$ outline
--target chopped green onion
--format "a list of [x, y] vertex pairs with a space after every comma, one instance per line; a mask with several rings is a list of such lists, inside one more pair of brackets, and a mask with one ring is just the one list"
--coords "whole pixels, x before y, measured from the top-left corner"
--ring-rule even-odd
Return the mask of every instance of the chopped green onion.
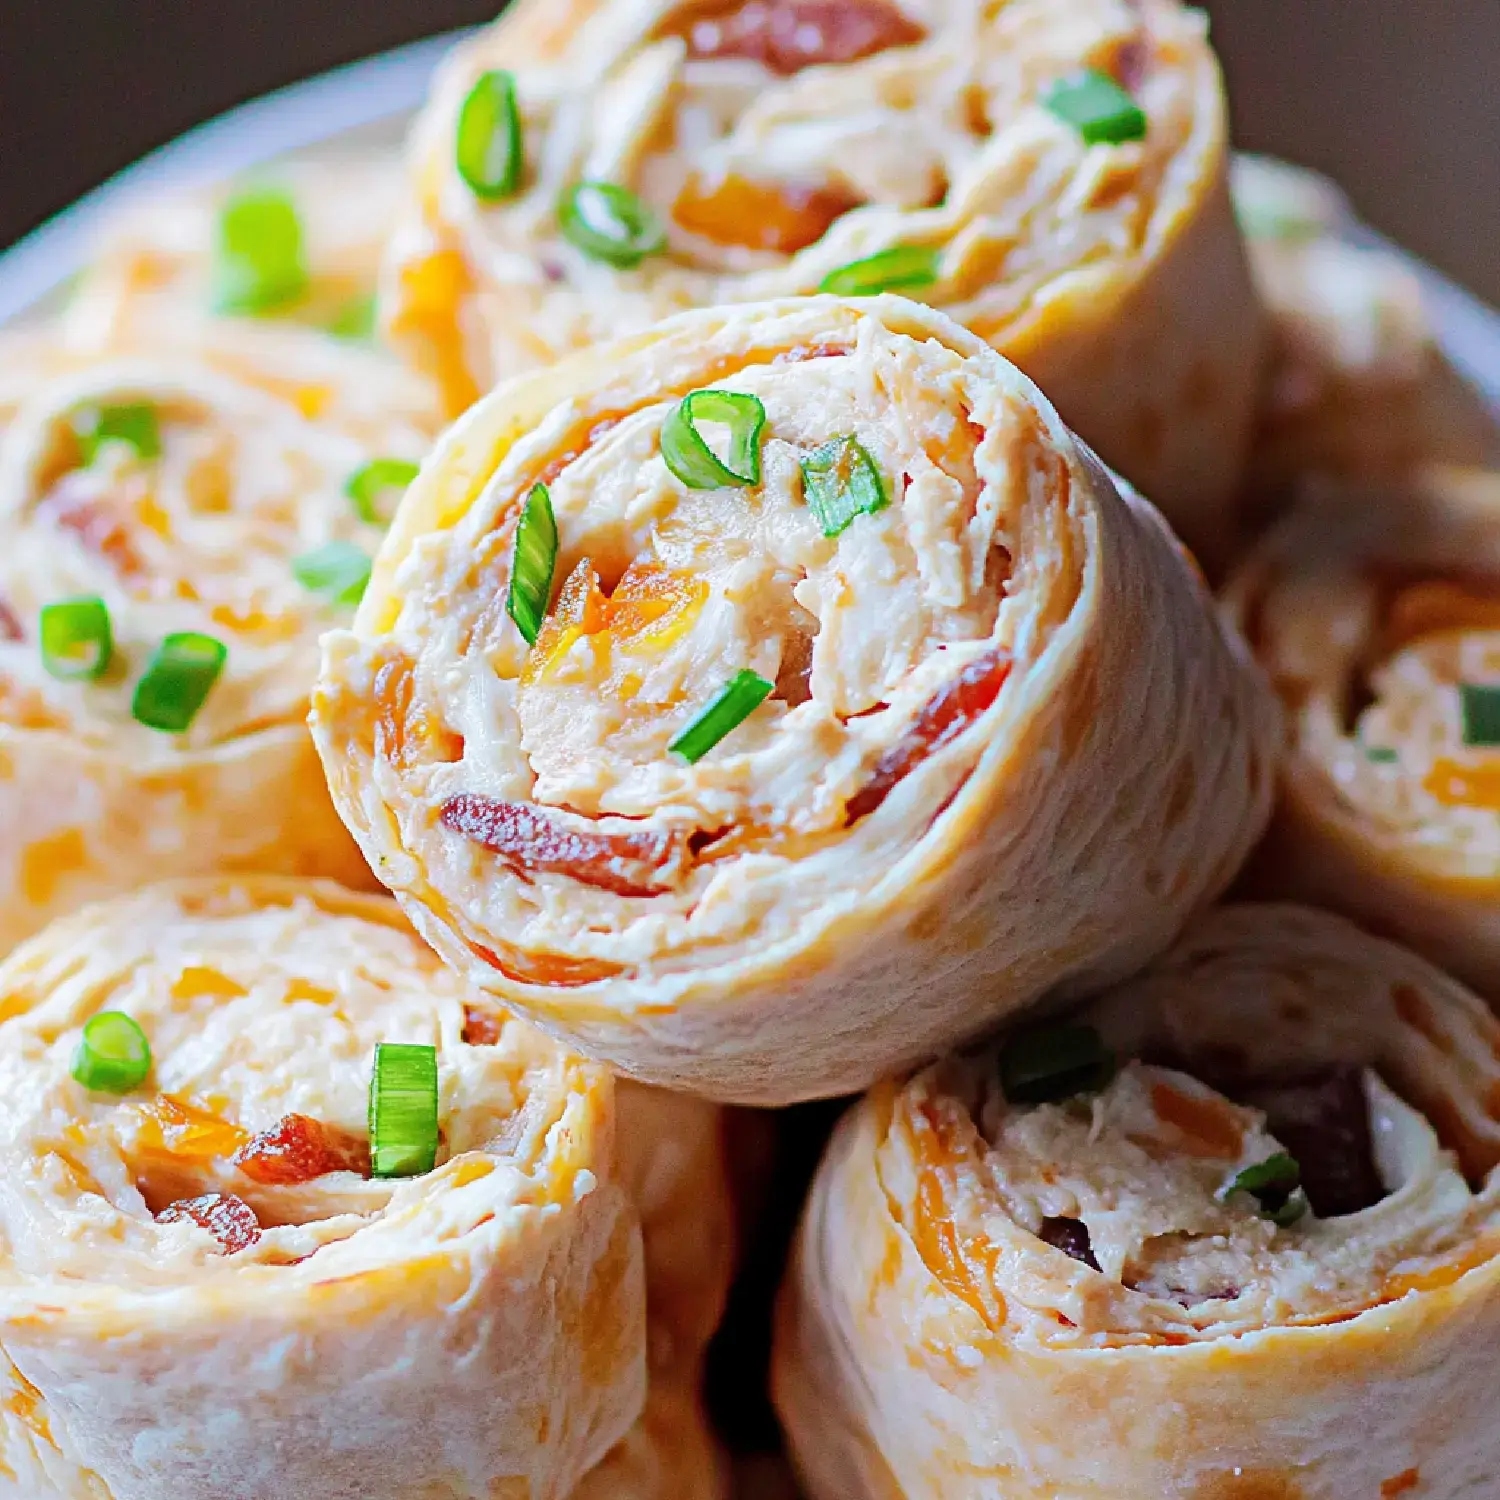
[[825, 536], [835, 537], [841, 534], [858, 515], [875, 513], [889, 504], [889, 497], [878, 469], [868, 452], [853, 436], [843, 436], [824, 444], [802, 459], [800, 464], [805, 499]]
[[328, 321], [328, 331], [337, 337], [355, 341], [366, 341], [372, 338], [376, 330], [377, 312], [376, 297], [371, 293], [365, 293], [350, 299], [341, 306]]
[[390, 519], [379, 503], [381, 496], [387, 494], [402, 495], [419, 474], [419, 464], [406, 460], [382, 457], [372, 460], [354, 472], [346, 482], [345, 491], [352, 501], [357, 515], [365, 522], [378, 525], [388, 524]]
[[1285, 1152], [1278, 1152], [1261, 1162], [1245, 1168], [1220, 1189], [1220, 1199], [1228, 1199], [1233, 1193], [1244, 1192], [1256, 1200], [1260, 1214], [1283, 1228], [1301, 1218], [1310, 1209], [1307, 1197], [1301, 1187], [1300, 1168], [1295, 1158]]
[[1380, 764], [1395, 763], [1398, 759], [1398, 753], [1395, 748], [1383, 746], [1366, 746], [1363, 751], [1370, 762]]
[[1007, 1101], [1013, 1104], [1038, 1104], [1061, 1101], [1080, 1094], [1100, 1092], [1116, 1073], [1116, 1059], [1095, 1028], [1081, 1025], [1064, 1025], [1021, 1032], [1006, 1041], [999, 1055], [1000, 1082]]
[[218, 229], [215, 302], [220, 312], [263, 315], [275, 311], [303, 296], [308, 282], [301, 220], [292, 198], [283, 190], [257, 186], [236, 194], [225, 203], [219, 216]]
[[157, 459], [161, 451], [159, 423], [154, 407], [146, 403], [129, 403], [85, 408], [74, 414], [72, 425], [78, 441], [84, 466], [92, 465], [106, 443], [121, 443], [133, 449], [141, 461]]
[[353, 544], [337, 540], [292, 559], [292, 570], [298, 582], [310, 592], [324, 596], [336, 604], [353, 606], [360, 602], [368, 584], [371, 572], [371, 560], [365, 552]]
[[898, 245], [830, 271], [820, 283], [819, 291], [848, 296], [873, 295], [885, 291], [923, 288], [937, 282], [940, 252], [936, 247], [913, 245]]
[[[661, 454], [671, 473], [692, 489], [704, 489], [758, 484], [761, 476], [760, 439], [766, 420], [764, 404], [754, 395], [707, 389], [692, 392], [682, 399], [663, 424], [660, 438]], [[704, 440], [696, 425], [701, 421], [723, 424], [729, 429], [728, 461], [721, 461]]]
[[563, 236], [586, 255], [621, 269], [631, 269], [666, 245], [665, 229], [656, 214], [634, 193], [613, 183], [589, 180], [577, 184], [564, 194], [559, 207], [559, 222]]
[[435, 1164], [439, 1142], [437, 1053], [431, 1045], [380, 1043], [376, 1046], [369, 1095], [368, 1117], [372, 1176], [377, 1178], [410, 1177], [430, 1172]]
[[1500, 686], [1459, 683], [1461, 702], [1463, 743], [1468, 746], [1485, 747], [1500, 745]]
[[228, 653], [226, 645], [211, 636], [194, 632], [168, 634], [155, 652], [136, 688], [132, 704], [132, 717], [147, 727], [166, 733], [183, 733], [190, 727], [222, 672]]
[[139, 1023], [121, 1011], [104, 1011], [96, 1014], [85, 1024], [71, 1063], [71, 1075], [81, 1086], [94, 1091], [123, 1095], [138, 1087], [149, 1074], [153, 1062], [149, 1042]]
[[82, 596], [45, 605], [40, 613], [39, 638], [43, 664], [50, 675], [61, 680], [96, 680], [108, 668], [113, 652], [112, 624], [107, 606], [98, 596]]
[[1056, 81], [1042, 98], [1043, 105], [1063, 122], [1074, 127], [1087, 145], [1123, 143], [1144, 138], [1147, 132], [1147, 117], [1133, 97], [1111, 77], [1097, 70], [1088, 69]]
[[475, 196], [485, 201], [495, 201], [512, 196], [519, 186], [523, 168], [523, 141], [514, 77], [510, 72], [497, 70], [482, 73], [465, 98], [459, 112], [455, 148], [456, 170]]
[[742, 669], [734, 675], [702, 712], [670, 743], [669, 750], [693, 765], [697, 762], [753, 713], [773, 690], [774, 685], [749, 669]]
[[547, 486], [539, 483], [530, 492], [516, 528], [507, 611], [530, 646], [535, 644], [549, 605], [558, 549], [558, 532]]

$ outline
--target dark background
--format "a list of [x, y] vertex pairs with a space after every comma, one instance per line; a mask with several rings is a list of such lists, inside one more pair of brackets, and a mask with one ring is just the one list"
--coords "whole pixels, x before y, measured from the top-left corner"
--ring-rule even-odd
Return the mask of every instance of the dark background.
[[[1335, 173], [1374, 222], [1500, 305], [1500, 0], [1209, 0], [1217, 41], [1229, 73], [1240, 143], [1285, 154]], [[0, 247], [9, 243], [144, 151], [225, 108], [297, 78], [399, 43], [493, 16], [497, 0], [0, 0]]]

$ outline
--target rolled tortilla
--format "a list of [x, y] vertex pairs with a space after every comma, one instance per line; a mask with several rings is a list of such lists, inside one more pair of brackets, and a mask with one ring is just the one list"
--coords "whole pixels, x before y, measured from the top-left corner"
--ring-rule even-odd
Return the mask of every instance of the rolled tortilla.
[[[615, 1160], [615, 1090], [604, 1070], [559, 1050], [525, 1024], [472, 1011], [472, 996], [413, 935], [390, 903], [320, 883], [248, 878], [166, 884], [57, 922], [0, 965], [0, 1089], [0, 1347], [42, 1401], [52, 1435], [114, 1500], [282, 1500], [313, 1495], [469, 1500], [564, 1496], [631, 1426], [645, 1394], [645, 1300], [639, 1221]], [[415, 1178], [371, 1179], [367, 1108], [373, 1049], [383, 1041], [437, 1048], [440, 1140], [435, 1169]], [[126, 1012], [149, 1037], [153, 1070], [125, 1096], [86, 1091], [69, 1074], [82, 1023], [103, 1009]]]
[[[767, 1104], [846, 1092], [974, 1033], [1047, 992], [1093, 986], [1138, 967], [1232, 876], [1266, 817], [1278, 731], [1269, 698], [1155, 510], [1117, 488], [1024, 376], [942, 314], [895, 297], [856, 302], [817, 298], [690, 314], [502, 388], [452, 430], [404, 501], [352, 630], [330, 633], [312, 720], [335, 800], [375, 870], [446, 959], [482, 987], [631, 1076], [725, 1100]], [[665, 465], [660, 438], [685, 396], [710, 386], [763, 409], [758, 484], [694, 490]], [[506, 612], [519, 509], [543, 480], [559, 536], [555, 600], [532, 650]], [[733, 679], [771, 696], [690, 764], [679, 740]]]
[[1327, 179], [1271, 158], [1241, 155], [1234, 160], [1233, 196], [1246, 236], [1257, 288], [1269, 316], [1271, 347], [1256, 437], [1251, 449], [1251, 484], [1263, 500], [1277, 501], [1307, 473], [1386, 477], [1423, 463], [1477, 464], [1500, 457], [1500, 423], [1443, 354], [1420, 281], [1409, 260], [1390, 248], [1354, 241], [1360, 229], [1344, 196]]
[[[355, 560], [379, 547], [385, 518], [363, 519], [346, 489], [351, 477], [376, 458], [420, 459], [436, 425], [423, 388], [375, 357], [330, 346], [309, 362], [304, 340], [240, 343], [227, 335], [210, 348], [92, 359], [50, 343], [35, 350], [34, 379], [27, 394], [0, 415], [0, 952], [82, 902], [159, 877], [245, 867], [369, 882], [368, 874], [330, 805], [304, 720], [320, 634], [352, 609], [297, 581], [298, 560], [334, 544]], [[166, 635], [206, 633], [228, 648], [223, 670], [185, 734], [148, 728], [133, 716], [134, 691]], [[114, 655], [98, 680], [58, 680], [39, 644], [42, 609], [79, 596], [101, 599], [109, 612]], [[145, 409], [146, 447], [105, 441], [92, 456], [77, 435], [99, 412]]]
[[[1168, 0], [1017, 0], [1000, 7], [977, 0], [709, 0], [529, 0], [460, 48], [442, 71], [413, 140], [411, 202], [388, 263], [383, 295], [389, 333], [443, 383], [455, 412], [500, 379], [688, 308], [816, 292], [832, 272], [871, 256], [914, 245], [937, 257], [915, 292], [978, 332], [1037, 381], [1076, 430], [1155, 501], [1208, 562], [1223, 556], [1253, 412], [1262, 328], [1227, 190], [1225, 103], [1203, 17]], [[500, 69], [515, 77], [526, 165], [512, 196], [481, 199], [460, 172], [456, 142], [466, 99], [482, 75]], [[559, 199], [582, 180], [627, 187], [657, 215], [666, 248], [623, 270], [584, 253], [559, 229]], [[1042, 102], [1054, 85], [1088, 67], [1122, 82], [1147, 118], [1145, 139], [1093, 145]]]
[[1226, 592], [1227, 611], [1242, 626], [1284, 703], [1291, 734], [1277, 813], [1250, 877], [1257, 893], [1291, 895], [1334, 907], [1414, 946], [1494, 999], [1500, 999], [1500, 729], [1484, 720], [1486, 701], [1500, 695], [1500, 475], [1432, 468], [1399, 481], [1316, 487], [1245, 562]]
[[[238, 315], [295, 322], [353, 339], [368, 339], [374, 331], [374, 300], [381, 259], [398, 213], [403, 185], [397, 153], [346, 152], [293, 159], [251, 177], [206, 186], [149, 190], [131, 199], [106, 222], [88, 267], [70, 298], [63, 320], [67, 339], [84, 347], [113, 347], [121, 338], [146, 337], [179, 315]], [[249, 221], [241, 235], [267, 266], [264, 285], [247, 287], [234, 273], [234, 222], [250, 200]]]
[[[1411, 953], [1310, 908], [1238, 906], [1211, 913], [1151, 970], [1082, 1013], [1121, 1065], [1081, 1095], [1015, 1048], [949, 1062], [872, 1092], [842, 1122], [815, 1186], [781, 1308], [774, 1393], [813, 1500], [1090, 1500], [1106, 1494], [1119, 1500], [1335, 1500], [1408, 1494], [1447, 1500], [1485, 1492], [1500, 1464], [1489, 1369], [1500, 1324], [1499, 1026], [1476, 997]], [[1254, 1192], [1233, 1189], [1242, 1172], [1279, 1158]], [[1300, 1169], [1300, 1189], [1285, 1175], [1288, 1155]]]

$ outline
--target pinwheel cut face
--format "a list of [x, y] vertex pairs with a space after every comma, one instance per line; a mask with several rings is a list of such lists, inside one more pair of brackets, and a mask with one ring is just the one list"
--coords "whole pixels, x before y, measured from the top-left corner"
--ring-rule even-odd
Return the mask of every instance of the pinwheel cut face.
[[[567, 1101], [564, 1089], [550, 1107], [529, 1088], [533, 1070], [567, 1066], [533, 1031], [498, 1014], [466, 1010], [466, 992], [392, 915], [389, 925], [315, 909], [305, 901], [254, 908], [228, 899], [212, 915], [185, 910], [178, 925], [157, 924], [131, 953], [60, 956], [26, 982], [48, 998], [28, 1011], [25, 993], [0, 1002], [0, 1081], [7, 1103], [0, 1125], [0, 1231], [7, 1277], [75, 1276], [91, 1283], [166, 1287], [231, 1264], [308, 1265], [311, 1274], [329, 1275], [327, 1251], [379, 1256], [383, 1213], [431, 1189], [457, 1193], [450, 1230], [462, 1227], [462, 1187], [494, 1170], [528, 1172], [542, 1155], [546, 1133]], [[377, 1042], [406, 1042], [437, 1048], [442, 1132], [435, 1174], [406, 1181], [371, 1180], [368, 1117], [372, 1056]], [[85, 1089], [71, 1074], [83, 1024], [100, 1009], [124, 1011], [150, 1039], [152, 1070], [138, 1087], [122, 1095]]]
[[[0, 523], [7, 537], [0, 554], [0, 717], [22, 728], [55, 728], [92, 741], [157, 749], [162, 738], [132, 718], [132, 687], [165, 636], [186, 631], [206, 635], [228, 648], [223, 671], [190, 729], [193, 744], [206, 745], [300, 719], [316, 665], [316, 637], [353, 607], [298, 580], [298, 561], [332, 545], [357, 563], [378, 547], [381, 528], [361, 520], [344, 486], [373, 455], [363, 442], [332, 426], [312, 423], [293, 404], [202, 374], [59, 382], [61, 405], [39, 412], [28, 408], [26, 431], [11, 430], [0, 485]], [[81, 597], [101, 599], [108, 610], [114, 650], [98, 678], [66, 681], [49, 672], [39, 636], [39, 616], [48, 605]], [[398, 441], [409, 450], [416, 436], [404, 431]], [[94, 430], [127, 434], [95, 440]]]
[[[1359, 817], [1403, 840], [1439, 845], [1472, 874], [1490, 874], [1500, 862], [1500, 612], [1500, 586], [1477, 558], [1475, 568], [1384, 568], [1295, 577], [1274, 592], [1257, 617], [1267, 655], [1293, 699], [1301, 751], [1326, 769], [1342, 799]], [[1309, 671], [1317, 653], [1324, 663]]]
[[[376, 722], [363, 730], [378, 780], [438, 891], [523, 947], [632, 960], [702, 938], [735, 937], [773, 900], [815, 911], [851, 878], [835, 846], [853, 837], [893, 861], [919, 841], [974, 767], [984, 741], [967, 730], [1003, 703], [1006, 686], [1065, 619], [1078, 584], [1052, 579], [1077, 541], [1066, 505], [1070, 477], [1035, 409], [1002, 392], [979, 363], [870, 325], [854, 345], [769, 351], [714, 384], [764, 404], [759, 483], [692, 489], [663, 460], [661, 435], [679, 400], [658, 398], [600, 420], [564, 408], [515, 448], [490, 488], [449, 534], [421, 541], [396, 575], [402, 603], [389, 635], [338, 668]], [[544, 475], [556, 517], [560, 589], [532, 647], [506, 613], [519, 502]], [[862, 474], [857, 490], [869, 504], [828, 535], [806, 467], [831, 444]], [[681, 745], [729, 680], [753, 672], [765, 694], [696, 760]], [[1050, 596], [1028, 619], [1013, 591], [1024, 584]], [[739, 905], [715, 899], [743, 889], [752, 864], [760, 894]], [[1023, 535], [1034, 543], [1033, 561], [1011, 576]]]
[[[545, 20], [523, 15], [501, 26], [490, 56], [477, 44], [462, 80], [464, 88], [488, 65], [516, 74], [528, 167], [514, 198], [481, 203], [451, 171], [430, 203], [443, 221], [473, 230], [469, 259], [483, 280], [514, 281], [517, 253], [540, 258], [548, 280], [603, 289], [609, 267], [557, 233], [556, 196], [579, 181], [609, 181], [635, 192], [663, 223], [668, 252], [641, 265], [652, 292], [676, 307], [725, 300], [722, 278], [748, 276], [748, 295], [815, 290], [825, 274], [856, 259], [906, 243], [949, 248], [920, 296], [944, 304], [980, 304], [986, 326], [1000, 329], [1050, 276], [1143, 246], [1176, 154], [1193, 135], [1202, 29], [1173, 6], [1092, 0], [1070, 6], [1065, 25], [1043, 0], [1012, 0], [1006, 6], [862, 0], [688, 0], [681, 4], [614, 5], [590, 21], [587, 59], [574, 60], [566, 36], [547, 36]], [[1097, 148], [1042, 103], [1050, 88], [1084, 68], [1112, 78], [1133, 97], [1150, 122], [1146, 138]], [[785, 261], [815, 246], [817, 250], [788, 281]], [[591, 87], [577, 88], [577, 66], [585, 67]]]

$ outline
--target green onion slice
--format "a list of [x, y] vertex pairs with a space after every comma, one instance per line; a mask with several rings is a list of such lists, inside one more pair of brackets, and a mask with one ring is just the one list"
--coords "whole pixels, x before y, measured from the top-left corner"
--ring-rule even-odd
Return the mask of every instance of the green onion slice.
[[40, 612], [39, 639], [44, 668], [54, 677], [63, 680], [96, 680], [107, 669], [113, 654], [112, 624], [107, 605], [98, 596], [81, 596], [45, 605]]
[[1087, 69], [1056, 81], [1042, 98], [1043, 105], [1065, 123], [1074, 127], [1087, 145], [1123, 143], [1144, 138], [1147, 132], [1147, 117], [1133, 97], [1111, 77], [1097, 70]]
[[420, 467], [417, 463], [401, 459], [382, 457], [370, 461], [354, 472], [346, 482], [345, 489], [360, 519], [370, 524], [389, 525], [390, 515], [381, 503], [382, 496], [391, 495], [398, 499], [416, 478]]
[[774, 685], [749, 669], [742, 669], [734, 675], [702, 712], [670, 743], [669, 750], [693, 765], [752, 714], [773, 690]]
[[121, 443], [133, 449], [140, 460], [149, 461], [159, 457], [161, 450], [159, 422], [155, 408], [147, 403], [128, 403], [85, 408], [74, 414], [72, 424], [79, 443], [84, 466], [92, 465], [106, 443]]
[[149, 1041], [137, 1022], [124, 1012], [105, 1011], [96, 1014], [85, 1024], [71, 1063], [71, 1076], [83, 1087], [95, 1091], [123, 1095], [138, 1087], [148, 1076], [152, 1063]]
[[436, 1048], [427, 1045], [382, 1043], [376, 1045], [370, 1088], [368, 1113], [372, 1176], [377, 1178], [410, 1177], [430, 1172], [435, 1165], [439, 1141], [439, 1098]]
[[284, 190], [257, 186], [236, 194], [225, 203], [219, 217], [218, 229], [215, 302], [219, 311], [254, 315], [274, 312], [304, 295], [308, 282], [302, 223], [293, 200]]
[[621, 269], [631, 269], [666, 245], [665, 229], [658, 217], [637, 195], [618, 185], [602, 181], [585, 180], [565, 192], [559, 207], [559, 224], [564, 237], [586, 255]]
[[377, 303], [374, 293], [365, 293], [350, 299], [337, 309], [327, 323], [328, 331], [337, 337], [354, 341], [367, 341], [374, 337], [377, 323]]
[[820, 283], [820, 291], [848, 296], [873, 295], [884, 291], [914, 289], [930, 286], [938, 280], [940, 252], [936, 247], [913, 245], [898, 245], [830, 271]]
[[535, 644], [549, 606], [558, 550], [558, 532], [547, 486], [537, 483], [529, 494], [516, 528], [507, 606], [508, 612], [529, 645]]
[[371, 575], [371, 559], [362, 549], [348, 542], [332, 541], [312, 551], [293, 558], [291, 568], [298, 582], [310, 592], [324, 596], [336, 604], [354, 606], [362, 599]]
[[459, 111], [454, 155], [458, 172], [475, 196], [487, 202], [512, 197], [520, 183], [523, 167], [523, 142], [514, 75], [507, 71], [496, 70], [484, 72], [467, 94]]
[[1013, 1104], [1037, 1104], [1057, 1102], [1085, 1093], [1096, 1093], [1106, 1087], [1116, 1073], [1116, 1058], [1094, 1027], [1082, 1025], [1065, 1025], [1024, 1031], [1010, 1038], [1003, 1046], [998, 1059], [1001, 1085], [1007, 1101]]
[[850, 434], [826, 443], [804, 457], [800, 464], [805, 499], [825, 536], [835, 537], [841, 534], [858, 515], [875, 513], [889, 504], [889, 497], [879, 471], [867, 450]]
[[1399, 759], [1396, 748], [1385, 746], [1365, 746], [1364, 752], [1367, 759], [1372, 763], [1381, 764], [1394, 763]]
[[1461, 703], [1463, 743], [1468, 746], [1489, 747], [1500, 745], [1500, 686], [1465, 683], [1459, 683]]
[[1244, 1169], [1222, 1187], [1219, 1195], [1222, 1200], [1237, 1192], [1243, 1192], [1255, 1199], [1261, 1214], [1283, 1228], [1294, 1223], [1308, 1211], [1309, 1203], [1301, 1187], [1300, 1168], [1295, 1158], [1285, 1152], [1278, 1152], [1261, 1162]]
[[[660, 437], [661, 452], [668, 469], [689, 488], [701, 489], [758, 484], [761, 476], [760, 439], [766, 420], [765, 406], [755, 395], [707, 389], [689, 393], [675, 408], [664, 423]], [[698, 422], [720, 423], [729, 429], [728, 462], [719, 460], [698, 429]]]
[[136, 688], [132, 704], [132, 716], [144, 726], [166, 733], [184, 733], [191, 725], [222, 672], [229, 650], [214, 637], [194, 632], [168, 634], [155, 652]]

